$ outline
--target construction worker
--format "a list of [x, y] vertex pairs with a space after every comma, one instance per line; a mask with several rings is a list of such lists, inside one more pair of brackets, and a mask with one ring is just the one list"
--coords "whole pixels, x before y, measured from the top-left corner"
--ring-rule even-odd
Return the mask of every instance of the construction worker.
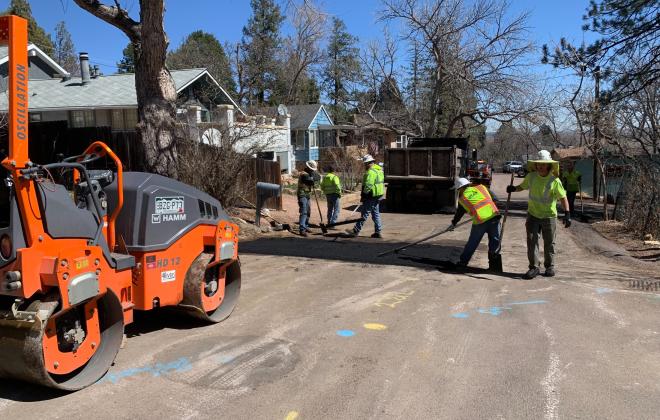
[[312, 189], [314, 188], [315, 182], [319, 177], [317, 170], [317, 163], [312, 160], [306, 162], [304, 171], [300, 173], [298, 181], [297, 193], [299, 208], [299, 229], [300, 235], [306, 237], [309, 230], [308, 225], [311, 212], [311, 205], [310, 201]]
[[362, 205], [361, 220], [357, 222], [353, 228], [346, 231], [349, 236], [354, 237], [358, 235], [371, 213], [375, 226], [375, 232], [370, 236], [373, 238], [382, 238], [382, 226], [379, 208], [379, 204], [384, 194], [384, 174], [381, 167], [375, 163], [374, 158], [368, 154], [361, 158], [365, 168], [365, 172], [363, 176], [361, 199]]
[[581, 182], [582, 176], [580, 172], [575, 169], [575, 165], [573, 161], [568, 161], [566, 164], [566, 170], [562, 174], [562, 182], [565, 187], [571, 214], [573, 216], [575, 216], [575, 207], [574, 205], [577, 193], [581, 191]]
[[488, 247], [489, 269], [501, 272], [502, 268], [500, 253], [500, 214], [495, 202], [496, 198], [492, 192], [484, 185], [472, 183], [466, 178], [458, 178], [451, 189], [456, 189], [458, 193], [458, 201], [460, 205], [457, 209], [454, 217], [448, 230], [453, 230], [462, 217], [467, 213], [472, 217], [472, 226], [469, 238], [459, 259], [458, 268], [466, 268], [484, 235], [488, 233]]
[[321, 182], [321, 189], [326, 197], [327, 203], [327, 218], [328, 224], [332, 224], [336, 222], [339, 216], [340, 210], [341, 184], [340, 178], [334, 173], [334, 168], [331, 164], [325, 167], [325, 174]]
[[541, 150], [538, 154], [538, 159], [528, 161], [528, 173], [522, 183], [517, 186], [509, 185], [506, 192], [510, 193], [529, 189], [528, 213], [526, 223], [527, 249], [529, 264], [529, 270], [524, 274], [523, 279], [532, 279], [540, 274], [539, 247], [539, 234], [543, 236], [544, 248], [544, 264], [546, 277], [553, 277], [555, 273], [554, 259], [557, 213], [556, 200], [560, 200], [565, 213], [564, 220], [564, 226], [568, 228], [571, 224], [570, 208], [564, 188], [559, 178], [559, 163], [553, 160], [547, 150]]

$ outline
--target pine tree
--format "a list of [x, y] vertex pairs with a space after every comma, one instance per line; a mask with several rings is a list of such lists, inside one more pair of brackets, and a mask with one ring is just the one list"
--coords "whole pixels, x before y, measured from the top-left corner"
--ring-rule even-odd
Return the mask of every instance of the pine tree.
[[67, 29], [64, 21], [60, 21], [55, 28], [54, 41], [54, 48], [53, 59], [59, 64], [68, 72], [73, 75], [77, 75], [80, 71], [74, 45], [70, 34]]
[[135, 73], [135, 65], [134, 46], [130, 41], [127, 46], [122, 51], [123, 56], [121, 60], [117, 63], [117, 67], [118, 73]]
[[13, 14], [25, 18], [28, 22], [28, 41], [34, 44], [49, 56], [53, 54], [54, 48], [53, 43], [48, 33], [41, 27], [37, 23], [32, 14], [30, 5], [28, 0], [11, 0], [10, 6], [4, 14]]
[[167, 61], [168, 67], [172, 69], [199, 68], [206, 68], [214, 79], [226, 90], [231, 93], [235, 92], [236, 88], [235, 82], [233, 78], [228, 58], [222, 46], [215, 36], [200, 30], [191, 33], [176, 50], [169, 53]]
[[331, 31], [326, 54], [326, 62], [322, 74], [323, 81], [322, 86], [323, 90], [332, 103], [330, 107], [332, 116], [336, 122], [347, 119], [348, 113], [346, 106], [349, 99], [351, 83], [358, 80], [360, 72], [360, 67], [358, 55], [359, 51], [356, 44], [359, 40], [348, 32], [346, 26], [342, 20], [337, 17], [333, 18]]
[[279, 31], [284, 18], [281, 14], [279, 6], [272, 0], [251, 0], [252, 15], [243, 29], [242, 47], [245, 52], [245, 60], [244, 64], [249, 100], [256, 105], [260, 105], [266, 103], [276, 77], [277, 65], [276, 54], [280, 39]]

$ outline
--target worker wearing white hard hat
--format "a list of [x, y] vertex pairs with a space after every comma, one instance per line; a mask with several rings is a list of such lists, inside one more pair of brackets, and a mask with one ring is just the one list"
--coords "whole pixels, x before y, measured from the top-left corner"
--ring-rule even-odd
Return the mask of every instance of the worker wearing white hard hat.
[[463, 216], [467, 213], [471, 216], [473, 222], [469, 238], [459, 259], [458, 268], [466, 268], [469, 262], [485, 234], [488, 234], [488, 246], [489, 268], [494, 271], [502, 272], [501, 258], [499, 253], [501, 232], [499, 211], [495, 203], [496, 198], [492, 192], [484, 185], [471, 183], [467, 178], [456, 178], [452, 189], [457, 190], [459, 206], [448, 230], [453, 230]]
[[556, 201], [560, 201], [565, 213], [564, 220], [565, 227], [569, 227], [571, 223], [570, 209], [565, 190], [559, 178], [559, 162], [553, 160], [549, 152], [541, 149], [538, 154], [538, 159], [528, 161], [528, 170], [530, 171], [520, 185], [506, 187], [509, 193], [525, 190], [529, 190], [528, 209], [526, 224], [527, 249], [529, 264], [529, 269], [522, 277], [530, 280], [540, 274], [539, 245], [539, 233], [541, 234], [544, 244], [544, 264], [546, 277], [552, 277], [556, 274], [554, 262], [557, 213]]
[[375, 227], [375, 232], [370, 236], [373, 238], [382, 238], [382, 225], [379, 208], [380, 202], [384, 195], [384, 174], [381, 166], [377, 165], [372, 155], [366, 154], [360, 159], [365, 166], [365, 172], [363, 176], [361, 199], [362, 205], [361, 219], [357, 222], [353, 228], [346, 231], [349, 236], [354, 237], [358, 235], [371, 214]]

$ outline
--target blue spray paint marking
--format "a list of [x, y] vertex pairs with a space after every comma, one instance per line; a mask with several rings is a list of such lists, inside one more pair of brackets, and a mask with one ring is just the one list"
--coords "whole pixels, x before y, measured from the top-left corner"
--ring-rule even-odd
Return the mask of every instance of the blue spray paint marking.
[[478, 309], [478, 312], [482, 314], [489, 314], [495, 316], [497, 316], [501, 314], [503, 310], [509, 310], [513, 308], [507, 307], [500, 307], [494, 306], [487, 309], [483, 309], [483, 308]]
[[597, 288], [596, 291], [598, 294], [602, 294], [611, 293], [613, 290], [609, 288]]
[[[498, 316], [502, 314], [504, 310], [512, 310], [512, 305], [521, 305], [544, 304], [549, 301], [543, 300], [531, 300], [529, 301], [525, 301], [513, 302], [509, 303], [504, 306], [494, 306], [487, 308], [478, 308], [477, 312], [481, 314], [485, 314], [494, 316]], [[453, 313], [451, 316], [455, 318], [464, 319], [469, 317], [469, 312]]]
[[544, 304], [548, 302], [545, 300], [529, 300], [531, 301], [528, 301], [512, 302], [507, 305], [519, 305], [538, 304]]
[[355, 335], [355, 332], [351, 330], [338, 330], [337, 329], [336, 334], [342, 337], [351, 337]]
[[116, 384], [121, 379], [136, 376], [140, 374], [147, 373], [151, 374], [154, 378], [170, 372], [185, 372], [193, 368], [188, 357], [183, 357], [174, 361], [166, 363], [158, 363], [141, 367], [127, 369], [125, 370], [113, 373], [108, 373], [98, 382], [104, 382], [108, 381]]

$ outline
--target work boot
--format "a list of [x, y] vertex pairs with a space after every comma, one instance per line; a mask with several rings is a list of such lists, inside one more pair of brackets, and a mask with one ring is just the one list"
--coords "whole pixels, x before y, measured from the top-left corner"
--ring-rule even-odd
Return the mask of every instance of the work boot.
[[349, 237], [355, 237], [359, 234], [353, 229], [347, 229], [345, 232], [345, 234]]
[[553, 267], [549, 267], [545, 269], [544, 277], [554, 277], [555, 275], [555, 271]]
[[382, 238], [382, 234], [380, 232], [376, 232], [371, 235], [371, 238], [380, 238], [378, 239]]
[[531, 280], [540, 274], [540, 270], [536, 267], [530, 269], [523, 275], [523, 279]]
[[307, 231], [303, 230], [304, 231], [300, 231], [300, 236], [305, 237], [309, 236], [308, 235]]
[[455, 270], [459, 272], [463, 272], [467, 270], [468, 266], [468, 263], [460, 261], [455, 265]]

